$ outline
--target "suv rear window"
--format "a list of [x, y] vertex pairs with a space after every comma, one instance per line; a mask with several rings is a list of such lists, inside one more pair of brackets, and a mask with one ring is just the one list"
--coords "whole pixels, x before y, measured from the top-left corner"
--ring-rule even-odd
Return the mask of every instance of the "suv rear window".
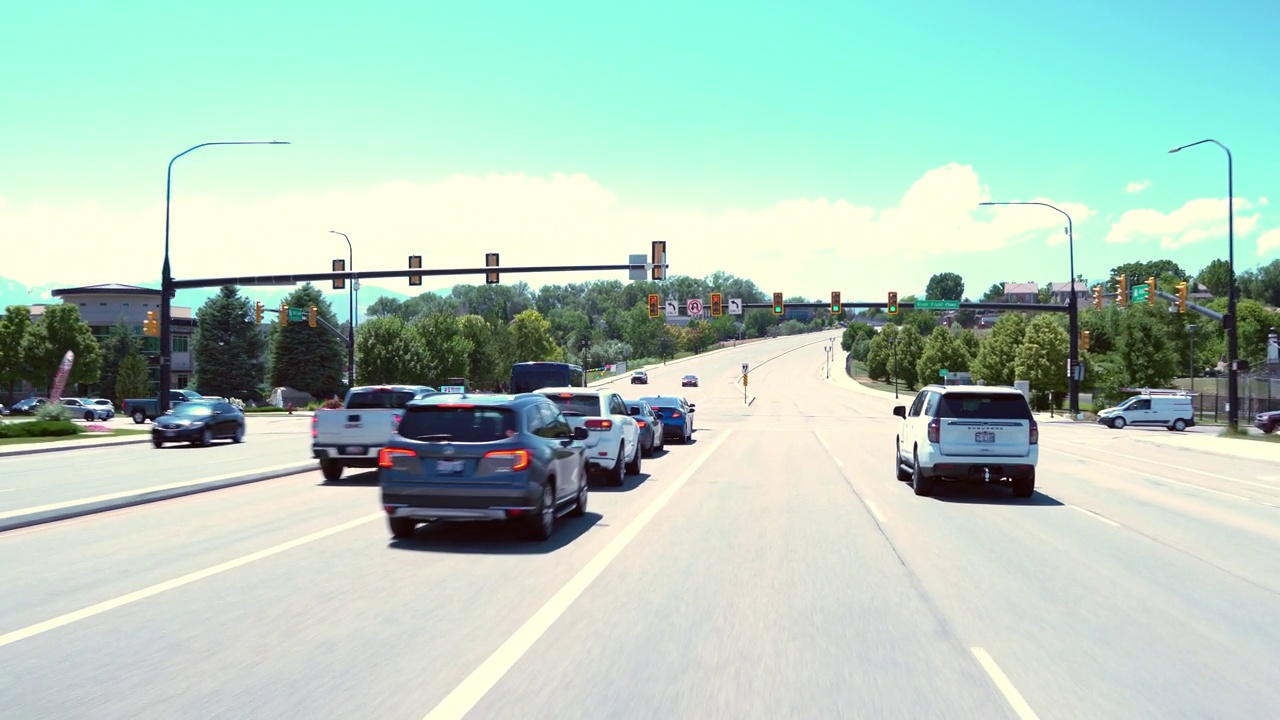
[[415, 398], [415, 392], [407, 390], [370, 390], [368, 391], [356, 391], [349, 394], [345, 405], [345, 409], [401, 409]]
[[1031, 420], [1032, 416], [1028, 403], [1022, 395], [1010, 394], [991, 394], [958, 393], [942, 395], [937, 417], [953, 419], [1008, 419]]
[[477, 406], [471, 407], [427, 406], [413, 408], [407, 411], [397, 430], [400, 436], [411, 439], [423, 439], [433, 436], [454, 442], [471, 443], [502, 441], [516, 432], [516, 415], [511, 409], [503, 407]]
[[572, 414], [578, 416], [599, 417], [601, 401], [598, 395], [573, 395], [569, 397], [563, 397], [568, 393], [552, 393], [545, 396], [553, 403], [566, 415]]

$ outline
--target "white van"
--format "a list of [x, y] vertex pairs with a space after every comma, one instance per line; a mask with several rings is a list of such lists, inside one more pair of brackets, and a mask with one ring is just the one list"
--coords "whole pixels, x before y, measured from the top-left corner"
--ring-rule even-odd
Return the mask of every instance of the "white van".
[[1142, 394], [1130, 398], [1113, 408], [1106, 409], [1099, 413], [1097, 422], [1114, 429], [1123, 429], [1126, 425], [1145, 426], [1160, 426], [1175, 431], [1181, 431], [1195, 425], [1194, 414], [1191, 397], [1187, 395], [1164, 395]]

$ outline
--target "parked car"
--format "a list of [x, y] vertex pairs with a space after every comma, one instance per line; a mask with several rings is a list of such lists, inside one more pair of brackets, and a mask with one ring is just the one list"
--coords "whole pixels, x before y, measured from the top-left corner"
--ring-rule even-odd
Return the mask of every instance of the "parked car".
[[381, 499], [393, 538], [410, 538], [421, 521], [510, 521], [523, 524], [532, 540], [545, 540], [552, 536], [559, 515], [583, 516], [589, 497], [585, 440], [590, 436], [586, 427], [575, 428], [553, 403], [538, 395], [437, 395], [408, 403], [397, 434], [379, 451], [378, 471]]
[[678, 396], [659, 396], [640, 398], [651, 406], [661, 421], [664, 439], [672, 439], [681, 444], [689, 443], [694, 431], [692, 414], [697, 410], [695, 405], [688, 402], [686, 398]]
[[66, 406], [74, 416], [83, 418], [86, 422], [110, 420], [115, 415], [114, 408], [107, 406], [95, 405], [89, 399], [81, 398], [62, 398], [59, 403]]
[[[136, 424], [142, 424], [149, 420], [155, 420], [160, 415], [158, 398], [124, 399], [124, 414], [130, 416]], [[169, 390], [169, 404], [171, 408], [182, 402], [195, 401], [203, 399], [201, 395], [189, 390]]]
[[246, 425], [244, 413], [230, 403], [216, 401], [194, 400], [177, 404], [169, 411], [155, 420], [152, 429], [153, 446], [160, 448], [169, 443], [184, 442], [208, 447], [214, 440], [227, 439], [240, 444], [245, 439]]
[[25, 398], [13, 404], [10, 410], [10, 415], [34, 415], [36, 410], [49, 402], [46, 398]]
[[630, 413], [635, 419], [639, 427], [642, 452], [644, 456], [649, 457], [659, 450], [663, 450], [663, 426], [662, 421], [650, 405], [642, 400], [627, 400], [626, 404]]

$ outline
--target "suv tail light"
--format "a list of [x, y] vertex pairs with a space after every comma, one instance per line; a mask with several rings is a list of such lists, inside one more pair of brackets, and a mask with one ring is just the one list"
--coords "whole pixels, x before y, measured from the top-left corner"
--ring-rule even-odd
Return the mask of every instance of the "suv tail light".
[[928, 442], [935, 444], [940, 443], [940, 419], [934, 418], [929, 423], [927, 427], [927, 432]]
[[414, 451], [402, 448], [383, 448], [379, 451], [378, 462], [378, 468], [389, 469], [393, 467], [396, 456], [417, 456]]
[[585, 426], [588, 430], [601, 431], [607, 431], [611, 429], [613, 424], [611, 420], [607, 419], [590, 419], [585, 422]]
[[1032, 445], [1038, 445], [1038, 424], [1033, 418], [1030, 422], [1029, 437], [1029, 443]]
[[311, 432], [311, 437], [314, 439], [318, 437], [318, 418], [313, 414], [310, 424]]
[[526, 469], [530, 464], [530, 453], [524, 449], [516, 450], [499, 450], [487, 452], [482, 459], [476, 474], [484, 475], [505, 472], [517, 472]]

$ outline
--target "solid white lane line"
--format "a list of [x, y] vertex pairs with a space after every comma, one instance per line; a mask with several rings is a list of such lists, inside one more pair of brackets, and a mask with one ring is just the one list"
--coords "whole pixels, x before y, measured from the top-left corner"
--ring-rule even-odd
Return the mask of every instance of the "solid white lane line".
[[1115, 527], [1120, 527], [1119, 523], [1082, 507], [1075, 505], [1068, 504], [1069, 507], [1095, 519]]
[[345, 531], [386, 516], [383, 512], [371, 514], [210, 567], [157, 584], [5, 634], [0, 636], [0, 648], [8, 645], [109, 611], [198, 581]]
[[1182, 486], [1199, 491], [1274, 508], [1280, 508], [1279, 505], [1248, 497], [1209, 488], [1203, 486], [1149, 473], [1142, 472], [1073, 452], [1059, 450], [1059, 452], [1081, 458], [1085, 460], [1117, 469], [1129, 473], [1139, 473], [1144, 476], [1159, 481]]
[[995, 684], [997, 688], [1021, 720], [1038, 720], [1038, 716], [1032, 709], [1012, 682], [986, 650], [980, 647], [972, 647], [971, 651], [977, 660]]
[[[1226, 481], [1238, 483], [1244, 485], [1273, 491], [1280, 490], [1276, 485], [1253, 482], [1215, 473], [1200, 470], [1193, 468], [1145, 459], [1134, 459], [1142, 464], [1155, 465], [1183, 472], [1189, 472]], [[1090, 447], [1090, 452], [1097, 452], [1132, 459], [1131, 455]]]
[[[832, 458], [840, 469], [841, 473], [852, 488], [852, 480], [844, 469], [844, 463], [836, 456], [831, 447], [819, 431], [813, 430], [812, 432], [819, 442]], [[880, 511], [871, 501], [855, 491], [855, 495], [869, 511], [878, 524], [883, 525], [886, 523], [886, 518]]]
[[[252, 473], [240, 472], [205, 478], [195, 479], [162, 485], [134, 489], [86, 498], [80, 498], [72, 500], [4, 512], [0, 512], [0, 519], [4, 519], [87, 504], [182, 487], [244, 476]], [[299, 462], [286, 465], [260, 469], [254, 472], [270, 473], [298, 466]]]
[[710, 448], [700, 456], [627, 526], [561, 588], [517, 630], [434, 708], [425, 716], [423, 720], [462, 720], [587, 589], [731, 435], [732, 430], [727, 430], [713, 441]]
[[875, 505], [869, 500], [864, 498], [863, 502], [876, 520], [882, 525], [886, 522], [885, 518], [876, 505]]

